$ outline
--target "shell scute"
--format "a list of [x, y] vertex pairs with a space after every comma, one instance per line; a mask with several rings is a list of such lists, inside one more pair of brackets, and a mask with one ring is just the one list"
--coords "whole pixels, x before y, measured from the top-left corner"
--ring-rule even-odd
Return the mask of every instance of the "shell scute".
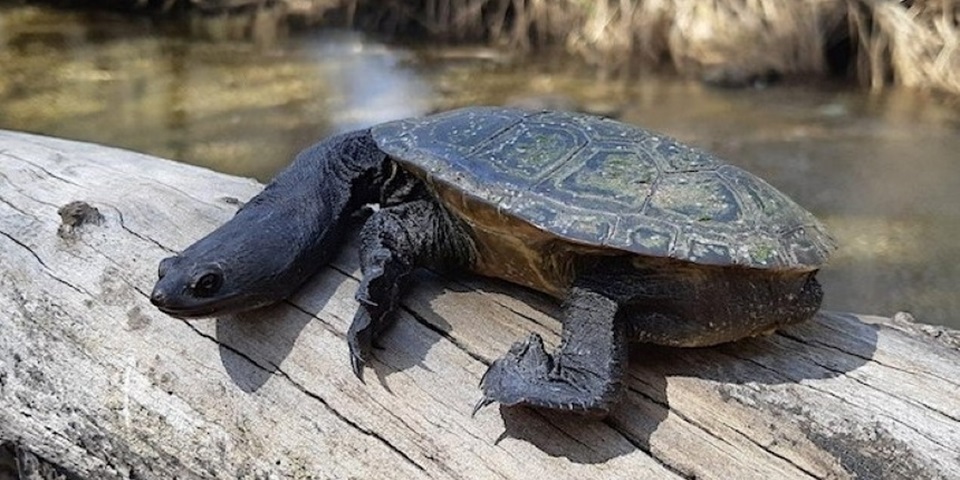
[[669, 172], [695, 172], [715, 169], [723, 164], [717, 158], [700, 150], [688, 147], [671, 140], [666, 141], [661, 141], [657, 143], [655, 149], [657, 156], [664, 164], [664, 171]]
[[559, 167], [587, 144], [590, 140], [582, 132], [557, 125], [524, 122], [512, 127], [499, 136], [497, 142], [490, 142], [473, 154], [476, 159], [488, 162], [491, 167], [504, 177], [516, 177], [516, 184], [527, 184], [532, 180]]
[[690, 173], [665, 175], [652, 197], [649, 206], [644, 213], [648, 215], [668, 218], [672, 217], [681, 222], [696, 223], [705, 223], [718, 222], [726, 224], [741, 221], [745, 215], [735, 192], [715, 173], [710, 171]]
[[654, 186], [660, 175], [656, 163], [642, 153], [625, 145], [617, 145], [585, 149], [561, 169], [545, 178], [531, 189], [535, 192], [566, 202], [601, 205], [612, 204], [607, 208], [632, 209], [639, 211], [653, 192]]
[[730, 245], [721, 243], [698, 240], [692, 240], [690, 248], [691, 257], [698, 261], [711, 264], [735, 263], [735, 253]]
[[[816, 217], [761, 179], [706, 152], [682, 144], [666, 136], [612, 120], [568, 112], [535, 112], [501, 107], [472, 107], [417, 119], [402, 120], [373, 127], [371, 132], [380, 149], [445, 193], [442, 202], [460, 197], [458, 211], [474, 224], [491, 226], [509, 235], [511, 222], [524, 221], [546, 240], [555, 239], [590, 248], [608, 248], [635, 254], [667, 257], [712, 265], [736, 265], [768, 269], [813, 269], [823, 265], [836, 246]], [[486, 205], [491, 214], [468, 205]]]
[[618, 230], [618, 235], [621, 231], [630, 244], [634, 245], [638, 253], [653, 255], [664, 255], [664, 252], [670, 252], [674, 250], [674, 246], [678, 235], [676, 228], [661, 222], [656, 223], [638, 222], [642, 218], [635, 218], [632, 225], [622, 224]]

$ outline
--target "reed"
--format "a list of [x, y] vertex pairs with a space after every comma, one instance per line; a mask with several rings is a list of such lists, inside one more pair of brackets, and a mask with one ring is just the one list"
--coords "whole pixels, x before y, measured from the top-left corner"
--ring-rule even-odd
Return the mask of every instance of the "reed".
[[360, 27], [399, 34], [420, 33], [434, 39], [459, 42], [484, 41], [523, 50], [560, 45], [591, 63], [609, 70], [671, 66], [682, 74], [697, 76], [715, 69], [744, 73], [823, 74], [827, 69], [827, 50], [838, 45], [850, 47], [841, 54], [842, 68], [876, 90], [892, 84], [960, 93], [960, 13], [955, 0], [917, 0], [900, 2], [887, 0], [424, 0], [341, 0], [341, 7], [356, 13], [356, 22]]
[[850, 75], [876, 91], [892, 84], [960, 94], [960, 8], [955, 0], [459, 0], [127, 0], [141, 8], [160, 7], [166, 12], [181, 4], [206, 12], [281, 5], [285, 14], [306, 23], [344, 22], [361, 29], [449, 43], [486, 42], [508, 48], [528, 51], [559, 46], [608, 72], [670, 67], [684, 75], [707, 77], [713, 72], [748, 78], [752, 75], [821, 75], [828, 71]]
[[890, 83], [906, 85], [910, 87], [932, 89], [956, 93], [960, 93], [960, 9], [954, 0], [928, 0], [908, 2], [904, 5], [880, 0], [860, 0], [850, 11], [852, 37], [857, 38], [863, 54], [858, 57], [858, 76], [873, 89], [880, 89]]

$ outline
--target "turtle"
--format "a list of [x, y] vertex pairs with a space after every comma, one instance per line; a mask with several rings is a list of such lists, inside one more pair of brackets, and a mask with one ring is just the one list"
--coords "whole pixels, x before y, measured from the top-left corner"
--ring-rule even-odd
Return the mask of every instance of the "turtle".
[[836, 246], [820, 220], [762, 179], [711, 154], [658, 133], [610, 119], [572, 112], [477, 106], [396, 121], [330, 137], [306, 149], [227, 222], [177, 255], [161, 260], [151, 302], [163, 312], [181, 318], [216, 316], [258, 308], [287, 298], [332, 259], [363, 207], [374, 205], [359, 231], [359, 261], [362, 277], [355, 295], [359, 307], [346, 335], [352, 370], [360, 380], [375, 343], [390, 325], [407, 283], [403, 280], [416, 268], [471, 272], [500, 279], [547, 294], [561, 302], [562, 343], [550, 354], [538, 334], [531, 334], [490, 364], [480, 383], [482, 394], [478, 408], [493, 402], [600, 415], [608, 413], [620, 396], [629, 346], [641, 343], [681, 347], [710, 346], [762, 334], [812, 318], [824, 297], [816, 275]]

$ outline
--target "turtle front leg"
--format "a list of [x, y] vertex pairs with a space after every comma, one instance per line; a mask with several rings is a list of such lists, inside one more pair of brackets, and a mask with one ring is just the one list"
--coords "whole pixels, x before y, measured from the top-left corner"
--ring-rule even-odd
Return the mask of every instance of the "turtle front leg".
[[571, 289], [564, 306], [562, 342], [557, 354], [551, 355], [544, 350], [542, 339], [536, 334], [531, 334], [525, 341], [514, 344], [506, 354], [491, 365], [481, 381], [483, 396], [473, 412], [491, 403], [498, 402], [507, 406], [522, 405], [605, 415], [619, 396], [624, 366], [627, 356], [627, 344], [624, 325], [617, 318], [618, 303], [614, 300], [587, 287], [576, 286]]
[[362, 279], [355, 296], [360, 306], [347, 333], [347, 339], [353, 372], [359, 379], [363, 380], [363, 368], [377, 339], [392, 323], [394, 311], [400, 299], [402, 279], [415, 268], [426, 265], [445, 267], [459, 264], [461, 259], [468, 259], [470, 254], [466, 235], [433, 199], [420, 199], [383, 208], [369, 216], [361, 231], [359, 253]]

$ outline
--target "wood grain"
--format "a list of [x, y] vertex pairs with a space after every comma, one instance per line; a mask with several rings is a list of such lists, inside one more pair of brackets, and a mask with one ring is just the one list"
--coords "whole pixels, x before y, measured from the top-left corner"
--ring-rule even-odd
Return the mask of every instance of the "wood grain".
[[[765, 337], [709, 349], [668, 349], [637, 345], [633, 350], [626, 397], [611, 416], [603, 420], [491, 406], [470, 417], [485, 367], [530, 330], [557, 344], [556, 305], [536, 293], [477, 277], [440, 277], [425, 271], [416, 275], [395, 327], [387, 334], [363, 385], [351, 373], [343, 335], [356, 308], [357, 265], [352, 246], [288, 302], [250, 314], [190, 322], [170, 318], [153, 309], [147, 298], [160, 259], [182, 249], [230, 217], [239, 204], [260, 190], [258, 183], [127, 151], [11, 132], [0, 134], [0, 441], [78, 478], [226, 478], [717, 478], [960, 478], [960, 349], [946, 340], [956, 333], [882, 318], [824, 311], [811, 322]], [[57, 210], [71, 201], [84, 201], [104, 215], [101, 224], [78, 225], [64, 235]]]

